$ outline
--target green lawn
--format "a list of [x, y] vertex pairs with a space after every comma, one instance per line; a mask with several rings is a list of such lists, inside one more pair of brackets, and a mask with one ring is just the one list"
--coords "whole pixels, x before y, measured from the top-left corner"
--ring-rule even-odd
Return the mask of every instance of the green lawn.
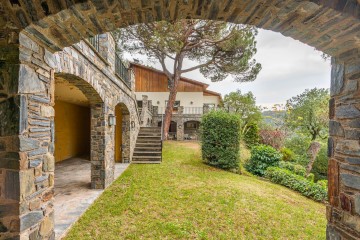
[[66, 239], [198, 239], [325, 239], [325, 232], [326, 222], [324, 205], [308, 199], [284, 187], [252, 177], [238, 175], [210, 167], [202, 163], [198, 144], [192, 143], [166, 142], [164, 146], [163, 163], [159, 165], [131, 165], [122, 176], [115, 181], [90, 208], [72, 228]]

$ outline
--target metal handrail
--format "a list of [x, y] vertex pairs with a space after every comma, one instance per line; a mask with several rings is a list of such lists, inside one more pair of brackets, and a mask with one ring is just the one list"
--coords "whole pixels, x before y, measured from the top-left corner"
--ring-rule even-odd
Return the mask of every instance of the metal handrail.
[[117, 75], [125, 82], [127, 86], [131, 88], [131, 84], [130, 80], [129, 71], [127, 67], [124, 64], [121, 59], [118, 55], [119, 54], [115, 54], [115, 71], [116, 75]]

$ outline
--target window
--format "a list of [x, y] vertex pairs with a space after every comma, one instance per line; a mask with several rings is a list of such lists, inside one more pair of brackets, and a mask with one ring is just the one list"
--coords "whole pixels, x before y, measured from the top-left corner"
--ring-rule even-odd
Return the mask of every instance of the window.
[[216, 109], [215, 108], [215, 104], [204, 104], [204, 107], [206, 107], [210, 110]]
[[137, 101], [137, 104], [138, 108], [142, 108], [143, 103], [142, 105], [142, 103], [144, 102], [140, 101]]
[[[175, 111], [179, 111], [178, 110], [180, 106], [180, 101], [176, 101], [174, 102], [173, 111], [177, 112]], [[167, 106], [168, 101], [165, 101], [165, 106]]]

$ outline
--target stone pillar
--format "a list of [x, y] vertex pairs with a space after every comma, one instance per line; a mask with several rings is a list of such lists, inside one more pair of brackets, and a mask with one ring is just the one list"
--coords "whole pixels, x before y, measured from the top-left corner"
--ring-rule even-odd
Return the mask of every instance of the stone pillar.
[[53, 210], [54, 178], [54, 111], [53, 107], [54, 101], [54, 59], [52, 54], [21, 33], [17, 39], [20, 44], [9, 44], [0, 47], [0, 98], [0, 211], [0, 239], [7, 239], [50, 239], [54, 237], [54, 214]]
[[177, 122], [177, 140], [179, 141], [183, 141], [184, 139], [184, 120], [183, 122], [184, 107], [182, 106], [180, 106], [177, 113], [177, 119], [180, 119]]
[[130, 115], [128, 114], [123, 114], [122, 125], [122, 155], [123, 161], [124, 163], [128, 163], [131, 162], [132, 158], [131, 160], [132, 153], [131, 155], [131, 126]]
[[[18, 82], [20, 65], [19, 60], [19, 48], [17, 44], [0, 45], [0, 132], [0, 239], [14, 238], [19, 235], [20, 229], [20, 221], [19, 217], [20, 213], [20, 143], [19, 141], [20, 117], [21, 110], [20, 107], [25, 108], [24, 104], [21, 105], [20, 100], [25, 101], [18, 94]], [[27, 112], [24, 108], [22, 112]]]
[[135, 79], [136, 81], [135, 76], [135, 74], [133, 69], [131, 67], [129, 70], [129, 74], [131, 86], [131, 91], [134, 92], [135, 92]]
[[330, 108], [330, 127], [329, 148], [328, 152], [329, 160], [328, 181], [329, 179], [329, 204], [327, 207], [327, 217], [328, 221], [327, 232], [327, 240], [348, 239], [360, 239], [360, 137], [360, 91], [359, 87], [360, 81], [360, 62], [359, 53], [356, 51], [345, 54], [346, 58], [340, 58], [332, 59], [331, 93]]
[[141, 127], [143, 127], [147, 126], [147, 119], [148, 103], [149, 103], [148, 100], [148, 96], [146, 95], [142, 95], [142, 110], [140, 116], [140, 121]]
[[91, 157], [90, 155], [91, 163], [91, 185], [93, 189], [103, 189], [110, 185], [113, 180], [114, 176], [114, 144], [113, 146], [114, 127], [108, 125], [108, 114], [106, 110], [105, 104], [96, 104], [91, 107]]
[[111, 33], [105, 33], [99, 35], [99, 52], [102, 57], [109, 63], [110, 68], [114, 73], [115, 69], [115, 61], [116, 47], [115, 40]]

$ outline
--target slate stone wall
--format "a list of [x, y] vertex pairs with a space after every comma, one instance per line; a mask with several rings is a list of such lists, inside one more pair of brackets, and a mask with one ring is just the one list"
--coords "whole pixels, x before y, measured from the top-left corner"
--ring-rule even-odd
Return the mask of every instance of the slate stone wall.
[[[0, 239], [21, 236], [22, 239], [54, 239], [54, 213], [53, 209], [54, 195], [54, 172], [55, 168], [54, 151], [55, 130], [54, 119], [55, 113], [54, 109], [55, 77], [61, 77], [79, 88], [89, 100], [91, 107], [91, 187], [101, 189], [110, 185], [114, 177], [114, 127], [108, 124], [109, 114], [113, 114], [116, 104], [123, 103], [129, 111], [128, 117], [132, 122], [132, 128], [129, 127], [127, 144], [128, 148], [127, 157], [130, 161], [139, 128], [139, 120], [137, 112], [134, 92], [114, 74], [114, 64], [110, 55], [102, 55], [93, 51], [87, 42], [83, 41], [71, 47], [65, 48], [64, 51], [53, 54], [30, 37], [24, 34], [19, 34], [19, 45], [14, 45], [13, 51], [5, 51], [1, 47], [1, 59], [7, 58], [7, 61], [0, 61], [0, 186]], [[104, 39], [110, 39], [111, 34], [103, 34]], [[102, 50], [113, 51], [111, 47]], [[108, 45], [114, 46], [114, 41]]]
[[331, 89], [330, 112], [330, 132], [328, 156], [329, 156], [329, 168], [328, 172], [329, 186], [329, 202], [327, 214], [328, 222], [328, 239], [360, 239], [360, 233], [360, 143], [360, 93], [359, 89], [360, 79], [360, 54], [355, 50], [353, 53], [342, 57], [332, 59]]

